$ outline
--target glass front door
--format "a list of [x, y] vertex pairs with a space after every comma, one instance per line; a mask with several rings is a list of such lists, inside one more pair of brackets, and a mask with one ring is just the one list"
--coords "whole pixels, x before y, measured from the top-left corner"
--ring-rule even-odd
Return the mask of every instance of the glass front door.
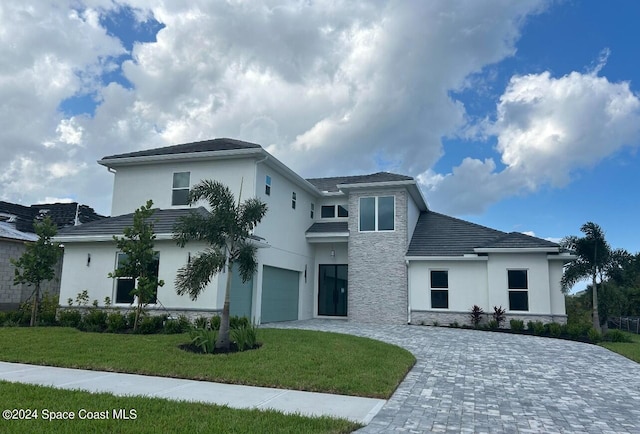
[[319, 265], [318, 315], [333, 316], [347, 316], [348, 282], [348, 265]]

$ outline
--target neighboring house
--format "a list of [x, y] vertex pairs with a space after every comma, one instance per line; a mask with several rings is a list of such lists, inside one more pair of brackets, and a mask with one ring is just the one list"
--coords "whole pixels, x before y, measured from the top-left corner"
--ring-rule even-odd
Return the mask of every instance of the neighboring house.
[[[0, 201], [0, 310], [11, 310], [16, 308], [30, 297], [33, 291], [33, 287], [13, 284], [14, 276], [14, 267], [10, 260], [13, 259], [17, 260], [25, 251], [25, 244], [39, 239], [34, 233], [33, 222], [41, 219], [48, 215], [56, 225], [58, 229], [104, 218], [88, 206], [75, 203], [63, 203], [41, 204], [25, 206], [8, 202]], [[53, 295], [58, 295], [60, 286], [60, 276], [62, 268], [62, 260], [55, 266], [56, 276], [53, 280], [43, 283], [42, 287], [43, 291]]]
[[192, 243], [181, 249], [171, 238], [173, 225], [182, 216], [192, 211], [206, 213], [204, 207], [188, 208], [188, 190], [204, 178], [222, 181], [242, 200], [256, 196], [268, 204], [268, 213], [254, 231], [259, 267], [252, 280], [244, 283], [235, 275], [231, 296], [231, 314], [246, 315], [259, 323], [319, 317], [386, 323], [400, 323], [430, 321], [468, 323], [468, 312], [475, 303], [489, 313], [495, 304], [507, 308], [509, 317], [563, 322], [566, 318], [560, 282], [564, 263], [572, 259], [554, 243], [522, 234], [497, 231], [430, 211], [413, 177], [383, 172], [361, 176], [303, 179], [257, 144], [228, 139], [216, 139], [104, 157], [99, 163], [114, 173], [112, 213], [115, 217], [61, 230], [56, 239], [66, 245], [60, 299], [73, 298], [84, 290], [102, 305], [108, 296], [116, 307], [128, 308], [134, 300], [129, 293], [134, 284], [131, 280], [106, 278], [121, 259], [112, 238], [132, 223], [132, 213], [149, 199], [154, 201], [158, 277], [166, 282], [149, 308], [174, 314], [209, 315], [222, 311], [226, 274], [217, 275], [197, 301], [176, 294], [174, 283], [176, 271], [205, 246]]

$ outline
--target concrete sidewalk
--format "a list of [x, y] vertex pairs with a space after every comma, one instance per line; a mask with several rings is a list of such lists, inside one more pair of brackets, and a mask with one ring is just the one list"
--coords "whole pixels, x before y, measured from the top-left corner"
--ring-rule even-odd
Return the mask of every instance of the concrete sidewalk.
[[63, 389], [110, 393], [119, 396], [140, 396], [223, 405], [240, 409], [271, 409], [285, 413], [298, 413], [305, 416], [327, 416], [347, 419], [367, 425], [387, 401], [378, 399], [279, 389], [226, 384], [182, 379], [64, 368], [13, 363], [0, 362], [0, 380], [47, 386]]

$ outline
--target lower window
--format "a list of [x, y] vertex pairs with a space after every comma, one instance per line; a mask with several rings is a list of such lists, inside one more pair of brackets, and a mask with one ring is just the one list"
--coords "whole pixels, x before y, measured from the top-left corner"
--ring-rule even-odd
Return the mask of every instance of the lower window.
[[[135, 288], [136, 280], [128, 277], [121, 277], [116, 279], [115, 303], [122, 304], [132, 304], [135, 298], [132, 293]], [[154, 260], [149, 269], [148, 273], [157, 279], [159, 274], [159, 252], [155, 252]], [[117, 265], [118, 267], [122, 266], [127, 258], [127, 255], [123, 253], [117, 253]], [[155, 304], [157, 300], [157, 286], [154, 292], [146, 303]]]
[[509, 291], [509, 310], [514, 311], [529, 311], [528, 304], [528, 291]]
[[431, 308], [448, 308], [448, 290], [437, 290], [431, 289]]

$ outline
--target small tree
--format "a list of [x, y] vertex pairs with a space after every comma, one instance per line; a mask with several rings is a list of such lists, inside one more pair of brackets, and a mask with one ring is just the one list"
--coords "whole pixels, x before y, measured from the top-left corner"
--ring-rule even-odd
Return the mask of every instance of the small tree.
[[35, 232], [38, 236], [38, 240], [32, 243], [27, 243], [25, 253], [17, 260], [10, 260], [15, 267], [14, 274], [14, 284], [26, 284], [29, 286], [34, 286], [31, 317], [30, 326], [36, 326], [39, 306], [41, 283], [53, 279], [55, 275], [54, 265], [57, 263], [60, 257], [60, 249], [57, 243], [52, 242], [52, 238], [56, 235], [57, 229], [55, 225], [48, 216], [40, 222], [34, 222], [34, 228]]
[[134, 288], [131, 292], [137, 299], [136, 312], [133, 329], [136, 330], [144, 308], [154, 297], [158, 287], [164, 286], [164, 281], [158, 279], [154, 266], [156, 259], [156, 253], [154, 249], [154, 241], [156, 237], [154, 230], [154, 225], [151, 219], [155, 211], [152, 207], [153, 202], [149, 199], [146, 204], [135, 211], [133, 217], [133, 225], [124, 229], [122, 237], [113, 236], [119, 250], [125, 254], [125, 260], [112, 272], [107, 276], [111, 278], [127, 277], [135, 280]]
[[210, 216], [194, 213], [181, 219], [174, 230], [174, 237], [182, 248], [190, 241], [204, 241], [210, 246], [195, 257], [184, 267], [178, 270], [176, 278], [176, 290], [179, 295], [189, 294], [192, 300], [196, 300], [214, 276], [227, 268], [227, 277], [224, 304], [216, 348], [226, 349], [230, 348], [229, 328], [230, 291], [234, 266], [237, 264], [243, 282], [249, 280], [257, 270], [256, 246], [248, 242], [251, 232], [267, 213], [267, 206], [259, 198], [250, 198], [241, 203], [239, 197], [237, 205], [230, 189], [218, 181], [205, 180], [194, 186], [189, 195], [190, 204], [194, 204], [201, 200], [207, 200], [211, 211]]
[[592, 222], [587, 222], [579, 229], [586, 235], [583, 237], [569, 236], [563, 239], [561, 243], [563, 247], [573, 252], [577, 255], [577, 259], [566, 266], [561, 283], [562, 289], [565, 293], [576, 283], [580, 280], [586, 278], [591, 278], [592, 286], [592, 314], [593, 328], [599, 332], [601, 331], [600, 320], [598, 306], [598, 291], [597, 278], [599, 275], [601, 283], [607, 272], [611, 267], [612, 261], [612, 253], [611, 248], [605, 239], [604, 232], [600, 226]]

